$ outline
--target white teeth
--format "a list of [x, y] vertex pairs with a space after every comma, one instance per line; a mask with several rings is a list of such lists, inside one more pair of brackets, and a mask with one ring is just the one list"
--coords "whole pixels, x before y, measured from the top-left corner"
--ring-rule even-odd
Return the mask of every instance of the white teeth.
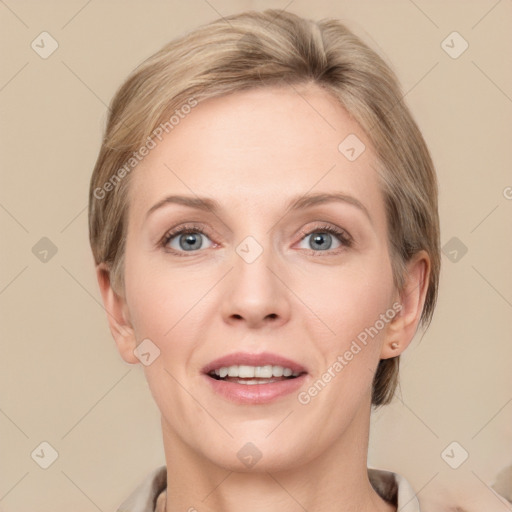
[[255, 375], [255, 367], [250, 366], [240, 365], [238, 368], [238, 375], [234, 375], [234, 376], [238, 376], [240, 378], [253, 378]]
[[[292, 369], [276, 365], [255, 366], [241, 365], [233, 365], [228, 367], [223, 367], [214, 370], [215, 375], [224, 378], [227, 376], [232, 377], [236, 377], [248, 379], [253, 378], [264, 378], [269, 379], [273, 377], [282, 377], [299, 376], [300, 372], [293, 372]], [[256, 383], [259, 381], [248, 381], [248, 383]]]
[[272, 369], [272, 375], [276, 377], [281, 377], [283, 376], [284, 368], [280, 366], [273, 366]]
[[266, 365], [262, 367], [255, 367], [254, 374], [255, 378], [271, 378], [273, 375], [273, 369], [272, 365]]

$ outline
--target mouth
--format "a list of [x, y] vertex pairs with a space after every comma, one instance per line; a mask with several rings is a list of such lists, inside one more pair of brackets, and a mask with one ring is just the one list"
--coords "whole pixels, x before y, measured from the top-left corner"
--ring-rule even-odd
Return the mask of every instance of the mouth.
[[302, 386], [306, 381], [308, 373], [305, 367], [291, 360], [278, 355], [269, 353], [251, 354], [238, 352], [215, 360], [203, 368], [202, 372], [213, 391], [225, 399], [240, 404], [261, 404], [273, 402], [279, 398], [292, 393]]
[[295, 371], [291, 368], [278, 365], [250, 366], [248, 365], [232, 365], [230, 366], [223, 366], [210, 371], [207, 375], [213, 379], [245, 385], [268, 384], [281, 381], [294, 379], [307, 372], [301, 371]]

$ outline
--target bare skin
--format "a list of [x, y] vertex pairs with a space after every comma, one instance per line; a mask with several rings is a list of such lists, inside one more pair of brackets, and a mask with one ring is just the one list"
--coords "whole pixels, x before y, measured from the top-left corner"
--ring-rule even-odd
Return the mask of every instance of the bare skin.
[[[158, 358], [144, 369], [151, 392], [160, 410], [168, 476], [167, 512], [189, 510], [234, 512], [245, 508], [252, 511], [387, 512], [396, 510], [376, 493], [366, 475], [372, 379], [380, 359], [400, 355], [415, 335], [425, 298], [431, 262], [423, 251], [409, 263], [406, 285], [401, 293], [393, 285], [384, 202], [374, 165], [375, 159], [366, 135], [333, 98], [316, 86], [306, 86], [299, 94], [290, 88], [268, 88], [243, 92], [201, 102], [141, 163], [131, 176], [125, 268], [125, 289], [118, 296], [111, 287], [106, 267], [99, 265], [97, 274], [110, 325], [120, 353], [127, 363], [140, 363], [132, 351], [147, 337], [161, 350]], [[355, 338], [395, 304], [402, 308], [307, 404], [300, 403], [297, 391], [264, 404], [238, 404], [216, 393], [200, 370], [213, 359], [235, 352], [271, 352], [292, 359], [308, 369], [301, 390], [305, 392], [349, 349]], [[212, 198], [220, 204], [216, 213], [170, 202], [164, 203], [148, 215], [150, 209], [170, 195]], [[352, 198], [348, 200], [319, 202], [288, 211], [288, 203], [305, 195], [336, 192]], [[349, 161], [337, 148], [348, 134], [356, 134], [367, 148], [355, 161]], [[192, 223], [199, 249], [184, 250], [180, 243], [188, 234], [162, 240], [171, 229]], [[257, 259], [248, 264], [235, 250], [250, 235], [263, 250]], [[258, 462], [249, 469], [236, 454], [250, 441], [262, 455]], [[326, 227], [337, 229], [343, 235], [326, 234]]]

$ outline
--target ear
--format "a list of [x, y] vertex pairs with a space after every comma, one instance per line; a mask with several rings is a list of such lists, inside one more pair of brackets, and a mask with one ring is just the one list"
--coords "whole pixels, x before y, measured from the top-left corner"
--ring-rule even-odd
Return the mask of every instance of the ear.
[[130, 322], [129, 313], [125, 299], [117, 294], [112, 287], [110, 276], [110, 271], [106, 264], [102, 263], [96, 267], [96, 273], [103, 302], [107, 314], [110, 330], [115, 341], [119, 352], [122, 358], [128, 363], [135, 364], [140, 362], [135, 356], [134, 351], [137, 345], [134, 331]]
[[431, 266], [429, 257], [427, 252], [423, 250], [415, 254], [411, 260], [406, 264], [406, 272], [404, 286], [403, 290], [397, 295], [397, 302], [401, 303], [401, 308], [392, 320], [388, 323], [384, 342], [381, 351], [380, 359], [385, 359], [398, 356], [404, 351], [413, 339], [418, 327], [426, 297], [428, 286]]

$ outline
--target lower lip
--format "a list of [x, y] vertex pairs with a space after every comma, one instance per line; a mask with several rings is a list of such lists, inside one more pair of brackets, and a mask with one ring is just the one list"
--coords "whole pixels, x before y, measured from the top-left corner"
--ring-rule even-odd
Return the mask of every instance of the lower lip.
[[215, 379], [205, 374], [204, 377], [215, 392], [233, 402], [241, 404], [264, 404], [269, 403], [281, 397], [292, 393], [296, 391], [304, 384], [307, 374], [303, 374], [295, 378], [263, 384], [238, 384], [238, 383]]

